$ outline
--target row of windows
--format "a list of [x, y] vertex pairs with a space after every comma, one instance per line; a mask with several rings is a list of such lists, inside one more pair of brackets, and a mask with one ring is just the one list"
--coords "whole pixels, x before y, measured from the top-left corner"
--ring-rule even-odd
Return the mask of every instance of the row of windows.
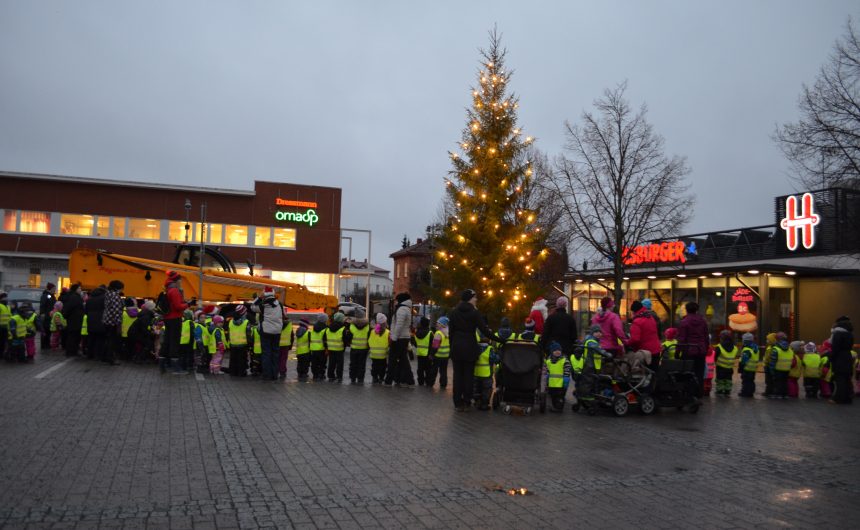
[[206, 243], [296, 249], [296, 230], [289, 228], [260, 227], [241, 225], [191, 222], [149, 219], [12, 210], [3, 210], [3, 231], [39, 234], [162, 241], [173, 241], [199, 243], [204, 236]]

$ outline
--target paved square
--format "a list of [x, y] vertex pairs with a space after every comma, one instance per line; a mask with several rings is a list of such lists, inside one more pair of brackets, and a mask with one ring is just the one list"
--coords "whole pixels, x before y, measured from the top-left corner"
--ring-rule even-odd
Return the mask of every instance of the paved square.
[[[10, 528], [290, 528], [525, 528], [649, 528], [856, 527], [860, 518], [860, 406], [831, 406], [822, 402], [721, 399], [711, 398], [696, 416], [667, 409], [653, 417], [538, 413], [528, 417], [479, 412], [455, 413], [448, 393], [432, 390], [296, 382], [293, 363], [287, 383], [265, 383], [249, 378], [160, 375], [155, 367], [127, 364], [117, 367], [51, 354], [30, 365], [0, 364], [0, 525]], [[513, 497], [496, 489], [525, 486], [533, 494]]]

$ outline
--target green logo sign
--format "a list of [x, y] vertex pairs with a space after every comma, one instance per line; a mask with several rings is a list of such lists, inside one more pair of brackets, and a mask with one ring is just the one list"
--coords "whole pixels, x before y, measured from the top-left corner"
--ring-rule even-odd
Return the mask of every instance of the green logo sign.
[[300, 212], [276, 211], [275, 218], [278, 221], [286, 221], [300, 223], [305, 223], [311, 226], [318, 222], [319, 218], [314, 209], [308, 209], [305, 213]]

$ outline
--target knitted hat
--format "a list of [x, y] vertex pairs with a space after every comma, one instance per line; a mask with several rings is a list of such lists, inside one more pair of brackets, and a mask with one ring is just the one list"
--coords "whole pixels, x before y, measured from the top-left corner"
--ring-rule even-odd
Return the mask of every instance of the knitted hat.
[[608, 296], [601, 298], [600, 305], [604, 310], [610, 310], [615, 305], [614, 300], [610, 297]]
[[154, 311], [155, 307], [155, 302], [151, 300], [146, 300], [143, 305], [143, 309], [145, 309], [149, 311]]
[[813, 342], [809, 342], [805, 344], [804, 348], [804, 352], [807, 353], [815, 353], [817, 349], [816, 344]]
[[569, 300], [566, 296], [560, 296], [556, 301], [556, 307], [559, 308], [566, 308], [568, 304]]
[[395, 299], [398, 304], [411, 299], [411, 297], [408, 292], [402, 292], [398, 294], [397, 294], [395, 298]]
[[328, 318], [329, 317], [325, 314], [319, 314], [316, 319], [318, 323], [319, 322], [323, 323], [327, 322]]
[[449, 325], [449, 321], [448, 317], [442, 316], [444, 317], [440, 317], [437, 321], [437, 325], [439, 326], [446, 327]]
[[311, 325], [310, 321], [308, 320], [309, 319], [303, 318], [299, 320], [299, 325], [302, 326], [310, 327]]
[[642, 309], [643, 305], [639, 300], [635, 301], [631, 304], [631, 311], [635, 313]]
[[788, 340], [787, 335], [783, 332], [777, 332], [776, 335], [776, 340], [777, 342], [786, 341]]
[[465, 302], [469, 301], [477, 296], [477, 293], [472, 289], [465, 289], [461, 294], [461, 300]]
[[237, 305], [235, 309], [235, 314], [238, 316], [244, 316], [247, 312], [247, 308], [243, 305]]
[[777, 337], [776, 333], [773, 332], [766, 335], [766, 340], [768, 344], [775, 344], [777, 341]]
[[266, 286], [263, 291], [263, 295], [265, 299], [266, 298], [274, 297], [274, 291], [273, 287], [269, 286]]
[[54, 305], [54, 310], [60, 311], [63, 307], [63, 303], [59, 301], [56, 301]]
[[500, 327], [506, 328], [510, 328], [511, 326], [510, 321], [507, 317], [503, 317], [500, 322]]
[[167, 275], [164, 284], [167, 285], [171, 283], [173, 283], [179, 280], [181, 280], [181, 277], [178, 272], [174, 271], [170, 270], [172, 271], [167, 271]]
[[526, 318], [524, 324], [526, 329], [528, 330], [532, 330], [534, 329], [536, 324], [534, 320], [530, 318]]
[[[387, 319], [386, 315], [382, 313], [378, 313], [376, 316], [376, 323], [382, 325], [387, 323]], [[440, 321], [441, 323], [441, 318]]]
[[728, 339], [732, 337], [732, 332], [724, 329], [720, 332], [719, 336], [720, 340], [724, 339]]
[[132, 318], [136, 318], [138, 316], [139, 312], [137, 307], [130, 307], [126, 309], [128, 316]]
[[562, 349], [561, 345], [556, 341], [554, 341], [549, 344], [549, 350], [550, 352], [561, 351]]
[[215, 324], [223, 323], [224, 322], [224, 318], [222, 316], [218, 315], [217, 315], [212, 318], [212, 322]]
[[641, 301], [641, 302], [644, 307], [649, 310], [653, 309], [652, 308], [652, 301], [648, 298], [646, 298]]
[[183, 312], [183, 318], [186, 319], [191, 320], [193, 317], [193, 313], [191, 310], [187, 309]]
[[752, 342], [756, 339], [752, 333], [747, 332], [742, 335], [742, 340], [745, 342]]
[[588, 333], [593, 335], [595, 333], [602, 333], [602, 329], [601, 326], [597, 325], [593, 325], [588, 329]]
[[336, 312], [333, 316], [333, 321], [339, 323], [343, 323], [345, 319], [345, 317], [344, 313], [340, 312]]
[[667, 328], [664, 332], [664, 335], [667, 340], [673, 340], [677, 337], [678, 333], [678, 329], [673, 327], [669, 327], [671, 328]]

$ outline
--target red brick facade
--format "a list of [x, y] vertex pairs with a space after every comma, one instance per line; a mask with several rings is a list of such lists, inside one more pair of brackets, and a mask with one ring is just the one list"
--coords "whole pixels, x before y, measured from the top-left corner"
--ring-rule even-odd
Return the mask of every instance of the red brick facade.
[[409, 292], [414, 303], [426, 303], [428, 296], [418, 286], [422, 273], [428, 270], [431, 263], [431, 243], [427, 240], [418, 239], [416, 244], [393, 253], [389, 256], [394, 259], [393, 276], [393, 285], [394, 293]]

